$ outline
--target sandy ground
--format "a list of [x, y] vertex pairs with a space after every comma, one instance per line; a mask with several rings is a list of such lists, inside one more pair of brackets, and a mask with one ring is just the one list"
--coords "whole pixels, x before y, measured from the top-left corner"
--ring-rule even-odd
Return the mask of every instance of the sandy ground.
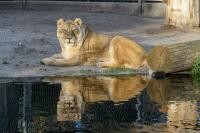
[[86, 24], [92, 27], [93, 31], [106, 34], [115, 35], [122, 35], [130, 38], [135, 40], [141, 44], [148, 51], [154, 46], [159, 44], [163, 44], [187, 41], [192, 40], [200, 39], [200, 30], [196, 29], [188, 30], [182, 29], [168, 28], [161, 28], [164, 24], [164, 18], [148, 18], [136, 16], [130, 16], [113, 14], [95, 13], [74, 12], [54, 11], [31, 11], [9, 10], [1, 10], [0, 15], [0, 77], [15, 77], [36, 76], [59, 75], [65, 73], [72, 73], [77, 70], [84, 69], [82, 70], [93, 69], [97, 69], [94, 67], [72, 67], [60, 68], [56, 67], [44, 66], [40, 64], [40, 60], [45, 57], [51, 56], [51, 55], [60, 51], [59, 45], [58, 41], [56, 37], [56, 20], [59, 18], [74, 19], [75, 17], [79, 17], [83, 19]]

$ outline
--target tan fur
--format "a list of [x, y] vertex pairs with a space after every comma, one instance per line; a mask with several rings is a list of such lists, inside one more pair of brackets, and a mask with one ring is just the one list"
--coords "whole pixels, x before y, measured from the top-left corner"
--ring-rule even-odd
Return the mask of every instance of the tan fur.
[[73, 21], [71, 20], [65, 21], [61, 19], [57, 21], [57, 36], [60, 43], [61, 49], [61, 53], [53, 56], [49, 58], [46, 58], [41, 61], [44, 64], [57, 66], [88, 65], [95, 65], [99, 67], [119, 67], [138, 68], [146, 64], [146, 57], [145, 50], [139, 44], [134, 41], [124, 37], [120, 36], [116, 36], [114, 37], [95, 33], [91, 31], [88, 27], [84, 25], [81, 19], [78, 18]]
[[168, 0], [163, 0], [164, 3], [168, 3]]

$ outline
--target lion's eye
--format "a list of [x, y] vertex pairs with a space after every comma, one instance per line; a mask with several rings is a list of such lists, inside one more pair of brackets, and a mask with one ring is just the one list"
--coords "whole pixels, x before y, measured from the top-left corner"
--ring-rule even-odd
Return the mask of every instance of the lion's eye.
[[76, 29], [75, 29], [72, 31], [76, 34], [78, 34], [80, 32]]
[[63, 33], [68, 32], [64, 29], [59, 30], [60, 33]]
[[68, 31], [64, 29], [61, 31], [66, 32]]

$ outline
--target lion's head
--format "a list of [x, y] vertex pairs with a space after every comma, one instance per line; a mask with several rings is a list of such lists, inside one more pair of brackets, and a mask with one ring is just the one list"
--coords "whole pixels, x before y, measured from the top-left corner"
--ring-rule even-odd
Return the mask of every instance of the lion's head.
[[82, 107], [82, 102], [79, 97], [78, 97], [74, 95], [66, 95], [64, 96], [60, 96], [59, 100], [57, 104], [57, 120], [60, 121], [77, 121], [81, 119]]
[[59, 100], [57, 104], [57, 120], [60, 121], [79, 121], [81, 118], [81, 114], [83, 109], [84, 111], [83, 97], [80, 91], [80, 85], [77, 83], [80, 82], [74, 79], [72, 79], [68, 81], [64, 81], [60, 84], [62, 84], [62, 89], [60, 93]]
[[70, 20], [59, 19], [57, 22], [57, 36], [61, 44], [65, 45], [67, 47], [75, 47], [79, 44], [82, 44], [83, 38], [84, 40], [85, 32], [85, 26], [83, 24], [82, 20], [80, 18], [76, 18], [74, 21]]

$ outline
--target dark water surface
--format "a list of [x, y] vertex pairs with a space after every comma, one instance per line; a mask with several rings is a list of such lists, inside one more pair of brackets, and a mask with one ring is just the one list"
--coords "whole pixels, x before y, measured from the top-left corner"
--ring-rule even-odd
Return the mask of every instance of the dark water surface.
[[34, 133], [71, 133], [75, 132], [80, 133], [90, 133], [97, 132], [110, 133], [114, 132], [119, 133], [153, 133], [157, 132], [182, 133], [200, 133], [200, 88], [192, 85], [192, 79], [188, 78], [167, 78], [163, 80], [151, 80], [144, 76], [136, 76], [132, 77], [62, 77], [46, 78], [39, 82], [5, 82], [0, 83], [0, 133], [17, 133], [15, 132]]

